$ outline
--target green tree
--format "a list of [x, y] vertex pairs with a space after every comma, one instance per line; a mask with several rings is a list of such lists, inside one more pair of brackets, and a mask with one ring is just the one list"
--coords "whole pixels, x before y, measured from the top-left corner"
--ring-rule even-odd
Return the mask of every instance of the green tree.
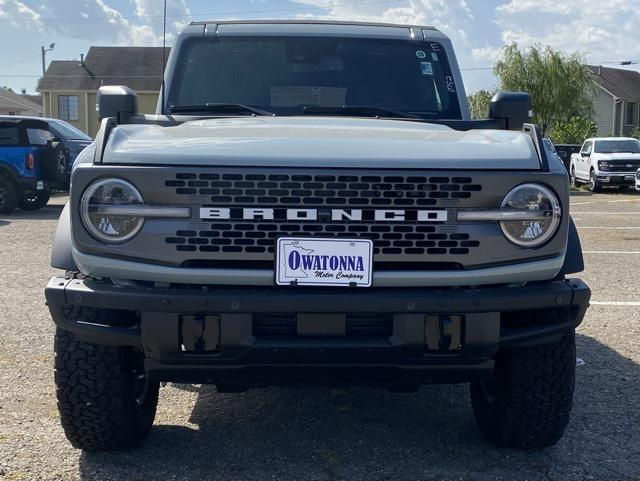
[[559, 144], [582, 144], [586, 138], [595, 136], [597, 132], [597, 125], [592, 119], [584, 117], [573, 117], [569, 119], [557, 121], [553, 128], [552, 138], [554, 143]]
[[480, 90], [468, 96], [468, 101], [472, 120], [482, 120], [488, 118], [489, 108], [490, 101], [495, 93], [485, 90]]
[[535, 123], [539, 124], [545, 137], [557, 122], [565, 121], [574, 117], [591, 118], [593, 109], [592, 104], [592, 97], [595, 87], [595, 79], [591, 72], [585, 65], [581, 56], [577, 54], [566, 56], [548, 46], [544, 48], [537, 46], [521, 51], [515, 43], [504, 49], [501, 58], [494, 67], [495, 74], [499, 80], [501, 89], [528, 92], [531, 96]]

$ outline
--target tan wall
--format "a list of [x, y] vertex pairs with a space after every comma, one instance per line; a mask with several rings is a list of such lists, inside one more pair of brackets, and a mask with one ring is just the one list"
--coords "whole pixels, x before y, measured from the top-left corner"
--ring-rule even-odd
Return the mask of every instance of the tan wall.
[[[78, 95], [78, 121], [71, 121], [69, 122], [88, 134], [94, 138], [99, 129], [100, 125], [95, 107], [96, 105], [96, 92], [43, 92], [43, 96], [45, 108], [45, 117], [59, 118], [58, 111], [58, 95]], [[138, 93], [138, 101], [140, 113], [152, 114], [155, 113], [158, 96], [158, 92], [154, 93]], [[51, 95], [51, 109], [48, 108], [50, 104], [49, 99]], [[88, 123], [87, 120], [87, 112], [88, 114]]]

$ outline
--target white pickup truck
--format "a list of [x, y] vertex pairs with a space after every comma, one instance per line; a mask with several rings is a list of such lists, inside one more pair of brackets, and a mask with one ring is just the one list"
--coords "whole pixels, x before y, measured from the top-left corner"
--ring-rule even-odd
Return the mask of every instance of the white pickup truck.
[[632, 138], [592, 138], [585, 141], [579, 153], [572, 155], [570, 169], [572, 185], [580, 183], [587, 183], [591, 192], [598, 192], [604, 187], [616, 187], [623, 189], [634, 185], [636, 172], [640, 167], [640, 142]]

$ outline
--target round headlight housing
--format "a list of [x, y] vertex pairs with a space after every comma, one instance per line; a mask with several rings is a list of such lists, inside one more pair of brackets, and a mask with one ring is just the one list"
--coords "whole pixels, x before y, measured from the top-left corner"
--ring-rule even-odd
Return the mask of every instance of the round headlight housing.
[[500, 226], [503, 233], [510, 242], [521, 247], [531, 248], [541, 246], [551, 238], [557, 231], [561, 220], [561, 208], [557, 197], [551, 190], [544, 186], [536, 184], [523, 184], [510, 191], [505, 197], [500, 208], [504, 210], [531, 211], [540, 214], [533, 220], [501, 221]]
[[80, 207], [81, 218], [85, 227], [92, 236], [101, 241], [108, 243], [123, 243], [137, 235], [144, 223], [144, 217], [131, 215], [123, 211], [119, 212], [115, 208], [119, 206], [129, 206], [143, 203], [142, 195], [132, 184], [121, 179], [113, 178], [97, 180], [87, 188], [82, 197]]

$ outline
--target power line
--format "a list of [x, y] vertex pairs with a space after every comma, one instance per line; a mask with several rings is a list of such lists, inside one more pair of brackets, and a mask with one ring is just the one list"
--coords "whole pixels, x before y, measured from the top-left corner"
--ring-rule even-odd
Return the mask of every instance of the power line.
[[[407, 2], [409, 0], [376, 0], [367, 2], [359, 2], [334, 6], [320, 7], [309, 6], [296, 8], [269, 10], [248, 10], [224, 11], [212, 13], [183, 14], [177, 15], [167, 15], [167, 18], [184, 18], [207, 17], [218, 15], [264, 14], [273, 13], [282, 13], [307, 11], [311, 8], [326, 9], [342, 9], [357, 6], [361, 6], [387, 4]], [[38, 18], [39, 21], [113, 21], [114, 17], [86, 17], [46, 17]], [[29, 22], [34, 19], [23, 19], [1, 18], [0, 22]], [[120, 15], [119, 18], [126, 19], [141, 19], [136, 15], [128, 15], [126, 16]], [[156, 15], [145, 15], [145, 18], [163, 18], [162, 14]]]
[[2, 69], [30, 60], [39, 56], [39, 54], [35, 55], [12, 62], [11, 63], [0, 66], [0, 69]]

